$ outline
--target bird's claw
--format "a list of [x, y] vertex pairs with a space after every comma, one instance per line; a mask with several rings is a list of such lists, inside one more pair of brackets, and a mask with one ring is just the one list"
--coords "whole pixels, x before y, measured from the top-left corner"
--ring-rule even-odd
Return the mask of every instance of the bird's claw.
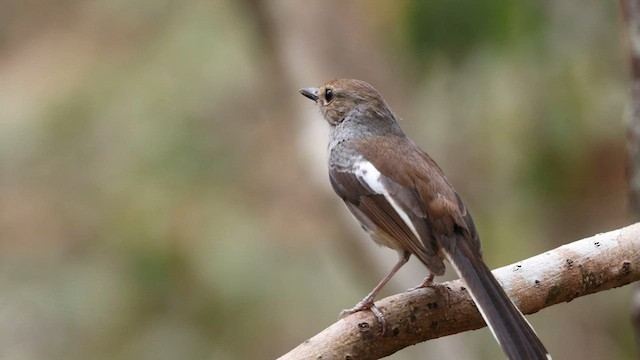
[[373, 301], [361, 301], [352, 308], [342, 310], [339, 315], [339, 318], [343, 318], [349, 315], [365, 310], [370, 310], [374, 315], [377, 319], [382, 329], [382, 335], [385, 336], [387, 328], [387, 323], [381, 310], [375, 305]]
[[436, 288], [441, 284], [433, 282], [434, 276], [435, 275], [431, 274], [426, 278], [425, 278], [423, 282], [417, 286], [409, 289], [406, 291], [412, 291], [425, 288], [428, 287]]
[[446, 298], [446, 303], [449, 304], [450, 296], [447, 286], [440, 283], [433, 281], [435, 275], [431, 274], [419, 285], [415, 287], [409, 289], [406, 291], [412, 291], [425, 288], [431, 288], [439, 292], [444, 294]]

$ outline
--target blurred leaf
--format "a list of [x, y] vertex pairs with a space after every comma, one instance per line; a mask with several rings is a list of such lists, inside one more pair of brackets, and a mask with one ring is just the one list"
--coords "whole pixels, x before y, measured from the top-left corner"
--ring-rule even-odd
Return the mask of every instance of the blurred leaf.
[[525, 42], [537, 37], [544, 27], [543, 4], [536, 2], [525, 2], [514, 0], [484, 0], [480, 1], [466, 0], [452, 0], [448, 1], [440, 0], [430, 1], [412, 0], [406, 10], [406, 26], [411, 45], [411, 49], [418, 59], [427, 60], [431, 59], [435, 56], [444, 55], [451, 61], [458, 62], [468, 55], [470, 51], [481, 45], [506, 46], [514, 42]]

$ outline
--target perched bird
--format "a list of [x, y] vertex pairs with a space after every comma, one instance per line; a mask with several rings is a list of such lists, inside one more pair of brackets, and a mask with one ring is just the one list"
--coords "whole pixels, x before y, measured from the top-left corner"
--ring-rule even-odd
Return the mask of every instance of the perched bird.
[[315, 102], [331, 128], [328, 155], [329, 174], [332, 187], [374, 241], [398, 252], [400, 258], [385, 278], [354, 308], [342, 311], [342, 315], [369, 309], [376, 315], [384, 330], [386, 323], [381, 312], [374, 304], [374, 298], [395, 273], [414, 255], [428, 268], [430, 274], [419, 287], [431, 286], [434, 275], [441, 275], [445, 272], [444, 258], [450, 263], [465, 283], [477, 307], [503, 350], [510, 359], [551, 359], [547, 351], [528, 322], [509, 298], [482, 259], [479, 236], [472, 219], [461, 199], [434, 160], [406, 136], [398, 125], [396, 117], [378, 91], [365, 81], [348, 79], [330, 80], [320, 87], [300, 89], [300, 93]]

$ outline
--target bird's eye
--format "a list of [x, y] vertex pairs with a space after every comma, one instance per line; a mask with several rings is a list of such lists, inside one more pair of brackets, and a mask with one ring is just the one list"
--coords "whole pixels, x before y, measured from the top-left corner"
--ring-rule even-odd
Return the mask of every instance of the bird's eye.
[[333, 90], [331, 88], [327, 88], [325, 91], [325, 98], [326, 102], [330, 102], [333, 98]]

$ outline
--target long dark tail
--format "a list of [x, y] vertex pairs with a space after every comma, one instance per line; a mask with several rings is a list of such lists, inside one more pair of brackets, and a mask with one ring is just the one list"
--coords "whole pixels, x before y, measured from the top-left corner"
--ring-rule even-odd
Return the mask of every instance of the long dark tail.
[[494, 336], [509, 359], [552, 359], [531, 326], [509, 298], [482, 259], [480, 252], [470, 241], [458, 236], [451, 236], [443, 247], [448, 259], [465, 283], [476, 305]]

